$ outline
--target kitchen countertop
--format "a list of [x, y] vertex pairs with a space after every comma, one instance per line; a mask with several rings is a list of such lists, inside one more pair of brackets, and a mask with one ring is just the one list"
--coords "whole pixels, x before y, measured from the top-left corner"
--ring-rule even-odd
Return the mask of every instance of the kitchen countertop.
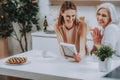
[[42, 31], [39, 31], [31, 33], [32, 36], [40, 37], [38, 36], [43, 37], [47, 37], [56, 38], [58, 36], [56, 34], [52, 34], [46, 33]]
[[0, 74], [3, 75], [13, 76], [18, 77], [31, 79], [38, 80], [81, 80], [79, 79], [88, 80], [116, 80], [118, 79], [103, 78], [103, 76], [104, 76], [111, 71], [120, 65], [120, 59], [115, 57], [115, 58], [112, 59], [112, 63], [111, 70], [107, 72], [100, 72], [98, 66], [98, 62], [95, 57], [96, 56], [87, 56], [85, 59], [78, 63], [74, 62], [69, 61], [71, 60], [66, 59], [62, 56], [57, 56], [48, 51], [47, 52], [34, 50], [32, 50], [27, 52], [15, 55], [13, 56], [24, 56], [28, 58], [28, 61], [24, 64], [14, 65], [6, 64], [5, 61], [10, 57], [5, 58], [0, 60]]
[[[37, 31], [30, 34], [33, 36], [40, 37], [47, 37], [56, 38], [57, 36], [55, 32], [50, 33], [48, 32], [49, 33], [41, 31]], [[90, 33], [89, 31], [87, 34], [87, 40], [92, 40]]]

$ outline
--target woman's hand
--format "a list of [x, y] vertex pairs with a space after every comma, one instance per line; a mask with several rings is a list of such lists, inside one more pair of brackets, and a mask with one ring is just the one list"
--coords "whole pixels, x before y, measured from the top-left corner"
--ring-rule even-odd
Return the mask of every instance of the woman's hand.
[[101, 44], [102, 37], [103, 37], [101, 33], [101, 30], [97, 29], [99, 28], [95, 28], [91, 31], [93, 31], [91, 34], [91, 35], [93, 39], [94, 44], [97, 45]]
[[97, 51], [97, 47], [100, 47], [98, 46], [102, 43], [101, 42], [103, 35], [101, 34], [101, 30], [97, 29], [99, 28], [95, 28], [91, 31], [93, 31], [91, 34], [91, 35], [93, 39], [94, 44], [93, 48], [90, 53], [92, 54], [96, 49]]
[[73, 59], [74, 57], [75, 62], [80, 62], [81, 60], [81, 59], [79, 55], [80, 54], [73, 54]]

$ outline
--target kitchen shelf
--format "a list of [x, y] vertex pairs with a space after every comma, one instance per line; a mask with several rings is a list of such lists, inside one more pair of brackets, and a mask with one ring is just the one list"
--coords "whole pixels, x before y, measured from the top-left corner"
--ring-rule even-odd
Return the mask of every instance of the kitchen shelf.
[[[74, 2], [76, 5], [81, 6], [96, 6], [102, 3], [107, 2], [113, 3], [114, 5], [119, 6], [120, 6], [120, 0], [68, 0]], [[50, 1], [50, 5], [53, 6], [60, 5], [65, 1], [67, 0], [48, 0]]]

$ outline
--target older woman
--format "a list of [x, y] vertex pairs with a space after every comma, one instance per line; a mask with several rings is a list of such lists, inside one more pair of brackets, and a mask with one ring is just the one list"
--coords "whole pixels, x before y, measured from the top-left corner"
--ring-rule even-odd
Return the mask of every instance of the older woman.
[[[86, 24], [81, 21], [80, 22], [77, 18], [77, 10], [76, 6], [73, 2], [69, 1], [65, 1], [62, 5], [60, 9], [58, 21], [57, 26], [56, 24], [55, 29], [57, 36], [57, 38], [59, 43], [62, 42], [73, 44], [76, 46], [77, 52], [76, 54], [73, 54], [73, 57], [76, 62], [79, 62], [84, 55], [85, 57], [86, 51]], [[63, 50], [60, 45], [61, 52], [64, 54]]]
[[95, 48], [97, 47], [101, 44], [110, 46], [111, 47], [115, 50], [116, 50], [116, 54], [120, 55], [120, 29], [117, 24], [118, 24], [117, 14], [116, 13], [115, 6], [113, 4], [109, 3], [105, 3], [101, 4], [98, 8], [96, 12], [96, 16], [97, 20], [99, 26], [102, 26], [103, 30], [102, 34], [103, 33], [102, 35], [101, 32], [98, 28], [93, 29], [93, 33], [91, 33], [93, 38], [94, 44], [94, 49], [93, 47], [92, 52], [97, 49]]

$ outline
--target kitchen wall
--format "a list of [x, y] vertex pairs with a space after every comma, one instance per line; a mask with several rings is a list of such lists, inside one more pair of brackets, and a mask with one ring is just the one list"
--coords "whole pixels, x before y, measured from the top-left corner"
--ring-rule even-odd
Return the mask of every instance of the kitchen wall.
[[[47, 16], [47, 19], [50, 27], [53, 26], [54, 26], [56, 20], [57, 20], [59, 12], [60, 6], [61, 5], [54, 6], [53, 4], [52, 6], [48, 3], [50, 3], [49, 0], [46, 0], [46, 3], [44, 0], [40, 0], [40, 5], [43, 7], [40, 7], [40, 11], [41, 15], [40, 14], [41, 22], [42, 23], [41, 26], [42, 26], [44, 20], [44, 16], [48, 15]], [[98, 26], [96, 20], [96, 16], [95, 12], [96, 14], [97, 5], [95, 6], [77, 6], [78, 11], [77, 9], [78, 18], [81, 16], [85, 16], [85, 19], [86, 23], [92, 27], [94, 27]], [[116, 6], [117, 13], [120, 14], [120, 6]], [[118, 17], [120, 17], [119, 14]]]
[[[95, 13], [96, 7], [94, 6], [77, 6], [77, 15], [79, 19], [81, 16], [85, 16], [85, 22], [90, 25], [94, 27], [94, 26], [98, 25], [96, 24], [97, 22], [96, 23]], [[49, 20], [50, 18], [49, 22], [50, 24], [53, 18], [55, 20], [58, 16], [60, 6], [50, 6], [50, 14], [47, 16], [50, 17]], [[51, 23], [50, 25], [52, 25]], [[52, 16], [52, 17], [51, 18], [51, 16]], [[54, 22], [54, 21], [53, 20], [53, 22]], [[93, 22], [94, 22], [94, 23], [93, 24]]]
[[119, 21], [119, 28], [120, 26], [120, 6], [116, 6], [117, 14]]
[[[21, 49], [20, 45], [17, 40], [12, 37], [9, 37], [8, 40], [8, 50], [9, 48], [8, 53], [9, 51], [8, 55], [13, 55], [18, 54], [22, 52]], [[28, 44], [28, 50], [31, 50], [32, 48], [32, 40], [31, 33], [29, 33], [27, 34]], [[15, 26], [19, 26], [18, 25], [14, 23], [14, 27], [18, 33], [16, 33], [20, 36], [18, 29], [19, 28]], [[35, 26], [32, 30], [32, 32], [35, 32], [36, 30]], [[24, 43], [23, 44], [24, 46]]]

